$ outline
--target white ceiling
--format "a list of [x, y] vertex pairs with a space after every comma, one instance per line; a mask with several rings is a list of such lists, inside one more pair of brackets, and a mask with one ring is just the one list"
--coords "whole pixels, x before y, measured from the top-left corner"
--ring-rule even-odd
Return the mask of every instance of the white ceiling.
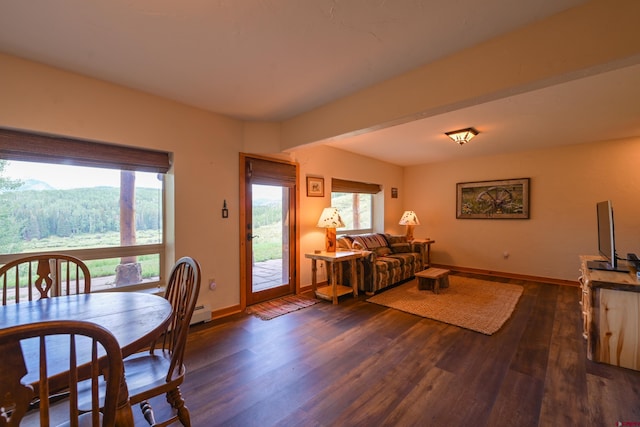
[[[126, 86], [239, 119], [274, 121], [290, 118], [353, 92], [579, 4], [587, 0], [385, 0], [192, 0], [179, 2], [172, 0], [0, 0], [0, 51]], [[640, 135], [640, 66], [636, 65], [586, 78], [333, 142], [337, 147], [401, 165], [407, 165], [540, 147], [544, 143], [574, 143]], [[461, 147], [447, 141], [441, 131], [474, 126], [483, 132], [471, 143]]]
[[[558, 85], [466, 108], [397, 126], [343, 139], [327, 144], [338, 148], [374, 158], [384, 159], [391, 163], [406, 166], [519, 151], [525, 151], [554, 146], [603, 141], [640, 135], [640, 64]], [[460, 146], [451, 141], [443, 132], [473, 126], [481, 132], [468, 144]]]

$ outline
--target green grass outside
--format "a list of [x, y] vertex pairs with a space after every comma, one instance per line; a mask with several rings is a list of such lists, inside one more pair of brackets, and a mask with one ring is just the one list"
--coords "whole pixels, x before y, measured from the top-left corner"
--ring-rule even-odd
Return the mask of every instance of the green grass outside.
[[[120, 245], [120, 236], [118, 232], [107, 232], [109, 233], [87, 234], [75, 235], [71, 237], [59, 237], [55, 236], [43, 239], [29, 241], [24, 243], [24, 253], [31, 253], [56, 250], [57, 251], [63, 251], [69, 249], [84, 249], [100, 247], [114, 247]], [[114, 276], [116, 272], [116, 268], [120, 263], [120, 258], [110, 258], [108, 259], [88, 260], [86, 263], [90, 270], [92, 278], [98, 278]], [[137, 256], [137, 261], [141, 264], [143, 280], [160, 276], [159, 255], [155, 254]], [[152, 244], [159, 243], [161, 238], [160, 233], [156, 230], [137, 231], [137, 244]]]
[[253, 248], [254, 262], [261, 262], [274, 259], [282, 259], [282, 226], [280, 221], [276, 223], [257, 227], [254, 230], [254, 235], [260, 236], [252, 240]]
[[[75, 235], [71, 237], [51, 237], [44, 239], [28, 241], [24, 243], [24, 253], [30, 253], [55, 250], [62, 251], [69, 249], [83, 249], [99, 247], [111, 247], [120, 245], [120, 237], [118, 232], [110, 232], [106, 233]], [[254, 260], [258, 262], [282, 258], [281, 222], [255, 228], [254, 233], [260, 237], [253, 240]], [[110, 259], [89, 260], [85, 262], [90, 269], [92, 278], [101, 278], [115, 275], [116, 268], [120, 263], [120, 258], [108, 258]], [[159, 276], [159, 255], [152, 254], [137, 256], [137, 262], [141, 263], [143, 280]], [[159, 243], [160, 237], [158, 230], [137, 231], [137, 244], [150, 244]]]

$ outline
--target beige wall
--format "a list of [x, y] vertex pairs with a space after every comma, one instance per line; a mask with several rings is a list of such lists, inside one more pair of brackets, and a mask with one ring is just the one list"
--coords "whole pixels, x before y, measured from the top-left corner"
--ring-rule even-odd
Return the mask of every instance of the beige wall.
[[[433, 248], [432, 262], [478, 269], [576, 281], [578, 273], [578, 254], [597, 254], [597, 235], [595, 205], [598, 201], [611, 199], [614, 207], [618, 254], [625, 257], [628, 252], [640, 253], [640, 211], [638, 199], [640, 192], [640, 138], [576, 145], [522, 153], [411, 167], [405, 168], [405, 191], [422, 224], [416, 228], [416, 237], [430, 237], [437, 241]], [[484, 220], [456, 219], [456, 183], [464, 182], [526, 177], [531, 178], [530, 207], [530, 220]], [[503, 256], [505, 251], [509, 253], [508, 259]]]
[[[292, 156], [300, 165], [300, 197], [301, 263], [300, 279], [301, 286], [311, 285], [311, 261], [303, 257], [305, 253], [312, 252], [316, 249], [324, 249], [325, 243], [325, 230], [315, 227], [323, 208], [331, 206], [331, 177], [349, 180], [380, 184], [383, 189], [380, 195], [374, 198], [374, 208], [380, 221], [375, 225], [375, 231], [395, 233], [405, 233], [398, 223], [403, 211], [405, 199], [400, 189], [398, 198], [392, 199], [390, 193], [392, 187], [402, 188], [403, 178], [403, 168], [329, 147], [319, 145], [312, 147], [300, 148], [292, 151]], [[323, 177], [325, 184], [325, 197], [306, 197], [306, 176]], [[322, 275], [319, 279], [326, 279], [326, 272], [322, 271]]]
[[[182, 256], [191, 255], [200, 261], [204, 280], [200, 300], [211, 304], [214, 309], [239, 304], [238, 211], [238, 154], [242, 148], [243, 127], [241, 122], [142, 93], [8, 56], [0, 54], [0, 126], [62, 135], [127, 145], [155, 148], [173, 152], [173, 165], [168, 181], [176, 194], [169, 193], [169, 227], [175, 229], [175, 238], [168, 232], [169, 263]], [[215, 278], [219, 288], [213, 293], [206, 286], [208, 278]], [[221, 219], [223, 200], [227, 201], [230, 214], [228, 219]], [[174, 200], [175, 208], [170, 204]]]

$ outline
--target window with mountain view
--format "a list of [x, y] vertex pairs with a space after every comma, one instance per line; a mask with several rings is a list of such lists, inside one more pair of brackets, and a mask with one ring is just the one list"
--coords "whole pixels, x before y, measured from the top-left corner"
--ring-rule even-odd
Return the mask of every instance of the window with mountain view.
[[92, 291], [133, 285], [152, 286], [159, 281], [163, 256], [163, 174], [96, 167], [89, 167], [0, 159], [0, 265], [17, 254], [49, 252], [63, 252], [80, 258], [89, 266], [92, 279]]

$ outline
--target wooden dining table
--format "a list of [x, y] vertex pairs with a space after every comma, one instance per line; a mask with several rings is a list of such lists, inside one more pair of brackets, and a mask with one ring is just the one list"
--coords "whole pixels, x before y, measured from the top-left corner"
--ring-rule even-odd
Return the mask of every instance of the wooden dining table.
[[[102, 292], [54, 297], [0, 307], [0, 329], [44, 321], [69, 320], [81, 320], [92, 322], [105, 328], [113, 334], [120, 345], [124, 358], [144, 348], [165, 331], [172, 312], [171, 304], [164, 298], [153, 294], [130, 292]], [[32, 384], [37, 391], [38, 373], [38, 346], [34, 340], [33, 346], [23, 344], [28, 373], [23, 379], [23, 383]], [[67, 388], [64, 363], [56, 363], [55, 356], [48, 364], [52, 387]], [[68, 357], [65, 353], [58, 356], [63, 360]], [[129, 425], [129, 419], [119, 424]], [[79, 353], [79, 361], [83, 357]], [[87, 361], [89, 356], [87, 349]]]

